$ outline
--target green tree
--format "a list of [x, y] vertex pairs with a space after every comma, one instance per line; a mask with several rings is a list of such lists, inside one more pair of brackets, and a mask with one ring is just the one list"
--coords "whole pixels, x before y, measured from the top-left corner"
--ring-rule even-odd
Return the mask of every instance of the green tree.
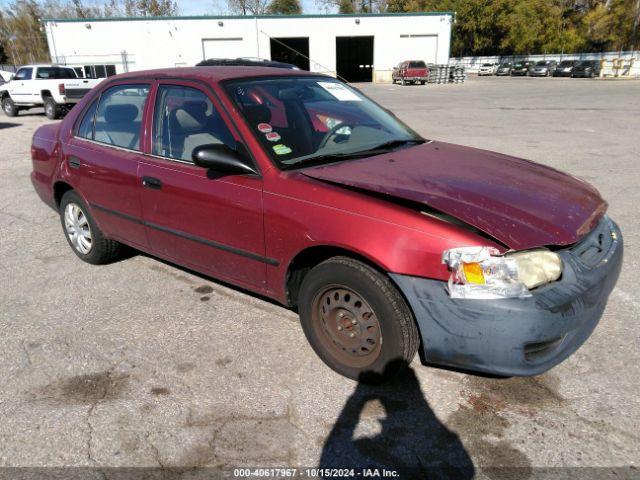
[[268, 7], [268, 13], [273, 14], [282, 14], [286, 15], [297, 14], [302, 14], [302, 8], [299, 0], [272, 0]]
[[8, 57], [5, 51], [4, 42], [3, 44], [1, 40], [0, 42], [0, 64], [3, 64], [7, 62], [8, 61]]
[[0, 15], [0, 42], [6, 45], [11, 45], [9, 52], [10, 61], [15, 64], [31, 63], [49, 60], [49, 53], [44, 30], [41, 23], [42, 11], [40, 4], [34, 0], [17, 0], [12, 4]]

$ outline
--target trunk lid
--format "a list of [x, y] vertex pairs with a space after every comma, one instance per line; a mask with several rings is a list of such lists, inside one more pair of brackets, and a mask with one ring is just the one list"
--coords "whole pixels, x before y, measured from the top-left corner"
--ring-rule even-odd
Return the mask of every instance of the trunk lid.
[[595, 188], [576, 178], [551, 168], [528, 161], [493, 152], [438, 142], [421, 145], [371, 157], [301, 170], [308, 177], [400, 199], [416, 202], [452, 216], [486, 233], [512, 249], [519, 250], [550, 245], [568, 245], [580, 240], [594, 227], [605, 212], [607, 205]]

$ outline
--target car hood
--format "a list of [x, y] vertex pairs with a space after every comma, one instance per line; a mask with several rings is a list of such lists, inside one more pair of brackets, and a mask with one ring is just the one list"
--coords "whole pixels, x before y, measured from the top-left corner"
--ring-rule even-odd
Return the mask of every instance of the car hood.
[[591, 230], [605, 213], [607, 205], [595, 188], [574, 177], [551, 168], [528, 161], [493, 152], [439, 142], [429, 143], [380, 155], [323, 166], [306, 168], [300, 172], [308, 177], [389, 197], [421, 203], [433, 209], [451, 216], [486, 233], [511, 249], [519, 250], [550, 245], [567, 245], [577, 242]]

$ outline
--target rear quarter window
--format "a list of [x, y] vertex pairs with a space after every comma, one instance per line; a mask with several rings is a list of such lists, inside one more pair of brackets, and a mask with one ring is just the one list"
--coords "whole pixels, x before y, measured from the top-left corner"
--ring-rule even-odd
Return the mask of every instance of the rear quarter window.
[[94, 121], [97, 104], [99, 100], [95, 100], [92, 104], [86, 111], [78, 127], [76, 135], [82, 138], [93, 140], [94, 136]]

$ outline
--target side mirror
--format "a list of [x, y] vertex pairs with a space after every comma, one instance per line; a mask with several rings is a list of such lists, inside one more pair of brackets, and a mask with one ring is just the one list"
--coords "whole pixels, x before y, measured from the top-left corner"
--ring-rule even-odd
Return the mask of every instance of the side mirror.
[[231, 175], [235, 175], [258, 174], [255, 168], [248, 163], [242, 155], [223, 144], [206, 144], [195, 148], [192, 153], [192, 158], [195, 165], [212, 170], [217, 173]]

